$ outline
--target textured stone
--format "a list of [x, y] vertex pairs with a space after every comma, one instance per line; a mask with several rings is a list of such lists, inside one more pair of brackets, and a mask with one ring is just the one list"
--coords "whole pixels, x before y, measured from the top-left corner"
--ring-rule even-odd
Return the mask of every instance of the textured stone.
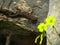
[[[9, 8], [11, 10], [16, 13], [16, 9], [15, 8], [17, 6], [17, 4], [21, 4], [24, 3], [24, 6], [23, 7], [21, 6], [21, 7], [19, 7], [22, 10], [23, 9], [23, 11], [26, 11], [27, 12], [29, 11], [30, 14], [32, 12], [34, 13], [34, 15], [36, 15], [38, 17], [38, 19], [36, 23], [34, 23], [35, 21], [32, 21], [26, 18], [19, 17], [19, 18], [9, 18], [5, 16], [2, 16], [0, 15], [2, 18], [0, 18], [0, 20], [9, 21], [9, 22], [13, 22], [15, 24], [21, 27], [20, 28], [22, 27], [24, 30], [22, 30], [22, 32], [20, 32], [21, 35], [19, 35], [18, 34], [14, 36], [13, 34], [11, 41], [12, 45], [38, 45], [39, 43], [38, 44], [34, 44], [34, 39], [35, 39], [35, 37], [38, 35], [38, 33], [37, 34], [33, 32], [38, 32], [37, 27], [38, 24], [41, 22], [43, 22], [44, 20], [47, 17], [47, 14], [48, 14], [48, 9], [49, 9], [49, 0], [13, 0], [13, 2], [12, 2], [11, 6]], [[11, 0], [6, 0], [3, 6], [3, 8], [8, 8], [9, 3]], [[43, 45], [45, 45], [46, 44], [46, 38], [43, 40]], [[0, 0], [1, 5], [3, 3], [3, 0]], [[23, 19], [25, 19], [21, 21], [21, 18]], [[24, 32], [28, 30], [29, 32]], [[25, 23], [24, 25], [23, 23]], [[15, 29], [15, 28], [12, 28]], [[26, 7], [24, 8], [24, 7]], [[2, 19], [2, 18], [4, 18]], [[24, 30], [26, 30], [24, 31]], [[15, 36], [17, 36], [15, 37]], [[27, 37], [27, 36], [29, 36]], [[27, 39], [27, 38], [29, 38]], [[21, 7], [22, 7], [22, 8]], [[32, 9], [32, 10], [31, 10]], [[10, 27], [11, 28], [11, 27]], [[45, 40], [45, 41], [44, 40]], [[13, 43], [14, 43], [14, 44]]]
[[[29, 27], [33, 29], [36, 31], [37, 30], [36, 28], [38, 23], [43, 22], [43, 20], [45, 19], [48, 13], [48, 6], [49, 4], [48, 5], [49, 1], [47, 0], [45, 1], [45, 0], [15, 0], [12, 2], [11, 6], [9, 7], [13, 12], [16, 12], [16, 10], [15, 7], [17, 4], [20, 4], [23, 5], [23, 7], [24, 9], [21, 9], [27, 11], [29, 10], [29, 12], [32, 12], [30, 10], [32, 10], [35, 15], [37, 15], [38, 18], [38, 20], [36, 24], [32, 24], [30, 20], [27, 25]], [[3, 5], [3, 8], [8, 8], [9, 3], [11, 0], [8, 1], [8, 0], [5, 1], [4, 5]], [[1, 3], [2, 5], [3, 0], [0, 0]], [[9, 21], [13, 21], [13, 17], [12, 20]], [[10, 17], [8, 20], [11, 19]], [[7, 2], [8, 2], [8, 3]], [[25, 8], [24, 8], [25, 7]], [[31, 8], [31, 9], [30, 9]], [[30, 10], [29, 10], [30, 9]], [[21, 18], [21, 17], [20, 17]], [[16, 20], [17, 20], [17, 19]], [[33, 22], [34, 22], [34, 21]]]
[[[59, 18], [60, 17], [60, 5], [59, 4], [60, 4], [60, 0], [49, 0], [49, 12], [48, 12], [48, 16], [52, 15], [52, 16], [56, 17], [57, 20], [55, 25], [56, 30], [52, 30], [51, 26], [48, 30], [47, 32], [47, 36], [49, 38], [49, 40], [47, 39], [48, 41], [47, 41], [47, 45], [60, 45], [59, 41], [60, 42], [60, 36], [59, 35], [60, 34], [60, 18]], [[50, 40], [50, 42], [49, 41]], [[53, 43], [51, 44], [51, 43]], [[51, 43], [50, 42], [51, 42]]]

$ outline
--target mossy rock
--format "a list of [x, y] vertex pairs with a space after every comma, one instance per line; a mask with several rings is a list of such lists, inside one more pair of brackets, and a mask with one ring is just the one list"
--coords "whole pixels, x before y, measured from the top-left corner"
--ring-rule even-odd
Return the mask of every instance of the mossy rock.
[[22, 28], [11, 22], [5, 21], [0, 21], [0, 34], [4, 34], [8, 33], [17, 34], [23, 35], [27, 35], [35, 33], [35, 34], [39, 32], [29, 31], [27, 30]]

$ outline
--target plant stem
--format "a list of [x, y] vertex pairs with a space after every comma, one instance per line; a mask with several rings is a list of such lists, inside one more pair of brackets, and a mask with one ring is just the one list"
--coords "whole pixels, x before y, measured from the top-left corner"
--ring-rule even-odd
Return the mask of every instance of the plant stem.
[[6, 44], [4, 45], [9, 45], [10, 41], [11, 34], [9, 34], [6, 38]]

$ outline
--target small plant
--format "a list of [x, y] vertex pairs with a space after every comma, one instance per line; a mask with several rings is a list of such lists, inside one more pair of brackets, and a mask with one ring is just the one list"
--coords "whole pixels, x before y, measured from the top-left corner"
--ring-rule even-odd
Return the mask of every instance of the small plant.
[[39, 44], [42, 45], [42, 43], [44, 36], [46, 36], [45, 30], [46, 31], [47, 31], [49, 26], [53, 26], [52, 27], [54, 30], [54, 25], [56, 22], [56, 18], [52, 16], [50, 16], [46, 18], [45, 23], [40, 23], [37, 27], [38, 31], [41, 32], [41, 35], [38, 35], [35, 40], [35, 43], [37, 43], [37, 41], [40, 37], [40, 41]]

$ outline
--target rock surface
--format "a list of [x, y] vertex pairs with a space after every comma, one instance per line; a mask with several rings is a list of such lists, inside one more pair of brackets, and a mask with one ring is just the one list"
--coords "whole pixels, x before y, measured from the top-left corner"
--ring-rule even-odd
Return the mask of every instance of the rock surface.
[[[47, 32], [47, 37], [50, 39], [48, 40], [47, 41], [47, 45], [60, 45], [60, 35], [59, 37], [60, 33], [60, 7], [59, 3], [60, 5], [60, 0], [49, 0], [49, 11], [48, 16], [52, 15], [52, 16], [56, 17], [57, 20], [55, 26], [56, 30], [53, 31], [51, 27], [49, 28]], [[50, 41], [49, 42], [49, 40], [50, 40]]]
[[[19, 5], [21, 4], [21, 5], [25, 5], [23, 7], [22, 6], [20, 7], [19, 8], [24, 11], [31, 13], [33, 11], [33, 13], [38, 17], [38, 19], [36, 23], [34, 23], [35, 21], [32, 21], [26, 18], [19, 17], [19, 18], [10, 18], [10, 17], [9, 18], [8, 17], [2, 14], [0, 14], [0, 20], [8, 21], [11, 22], [21, 27], [20, 28], [22, 27], [24, 29], [26, 28], [26, 30], [25, 31], [28, 30], [29, 32], [24, 32], [22, 31], [23, 33], [22, 34], [20, 33], [21, 35], [19, 35], [18, 34], [16, 36], [14, 35], [12, 37], [11, 40], [12, 42], [11, 43], [16, 43], [12, 45], [29, 45], [30, 44], [30, 45], [38, 45], [38, 44], [35, 44], [33, 43], [35, 38], [39, 34], [37, 33], [38, 31], [37, 28], [36, 29], [37, 25], [41, 22], [43, 22], [46, 17], [47, 17], [47, 14], [48, 14], [48, 9], [50, 9], [48, 8], [49, 7], [49, 0], [13, 0], [13, 2], [12, 2], [11, 6], [9, 7], [10, 10], [12, 10], [13, 12], [16, 13], [16, 9], [15, 9], [15, 6], [17, 6], [18, 3]], [[5, 1], [4, 5], [3, 5], [3, 8], [8, 8], [9, 3], [11, 0], [8, 1], [8, 0]], [[0, 2], [2, 6], [3, 0], [0, 0]], [[46, 42], [46, 40], [45, 41], [43, 41], [43, 45], [45, 45]], [[37, 34], [34, 33], [35, 31]], [[26, 35], [23, 34], [26, 34]], [[28, 36], [28, 39], [27, 39]], [[21, 36], [19, 37], [19, 36]], [[22, 8], [21, 8], [22, 7]], [[31, 9], [32, 9], [32, 10]], [[31, 31], [31, 32], [30, 32]], [[27, 36], [26, 36], [27, 35]], [[13, 39], [13, 40], [12, 39]], [[16, 40], [15, 40], [16, 39]], [[24, 39], [24, 40], [23, 40]]]
[[[28, 25], [27, 23], [28, 27], [29, 27], [35, 30], [36, 32], [37, 29], [36, 28], [38, 23], [43, 22], [43, 20], [47, 17], [48, 11], [48, 6], [49, 8], [48, 4], [49, 6], [49, 1], [47, 0], [13, 0], [12, 3], [9, 8], [11, 10], [14, 12], [16, 12], [15, 6], [18, 4], [21, 5], [19, 4], [24, 5], [22, 9], [23, 10], [31, 12], [29, 11], [31, 11], [30, 8], [31, 8], [34, 14], [37, 15], [38, 19], [37, 23], [33, 24], [32, 25], [31, 21], [28, 21]], [[3, 8], [8, 8], [9, 2], [12, 0], [7, 1], [9, 0], [6, 0], [3, 6]], [[19, 21], [21, 17], [19, 18], [15, 19], [17, 18], [12, 19], [14, 18], [8, 18], [11, 20], [9, 21], [18, 20]], [[4, 1], [0, 0], [1, 4], [4, 3], [2, 2]], [[8, 2], [8, 3], [7, 4], [7, 2]], [[21, 7], [20, 6], [20, 8], [21, 8]], [[25, 8], [24, 9], [24, 7], [25, 7]], [[17, 21], [15, 21], [15, 22], [16, 22]]]

